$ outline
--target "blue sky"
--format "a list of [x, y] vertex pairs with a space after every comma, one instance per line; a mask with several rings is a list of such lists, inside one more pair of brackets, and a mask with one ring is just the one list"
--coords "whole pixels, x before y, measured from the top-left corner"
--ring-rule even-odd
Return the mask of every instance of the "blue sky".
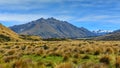
[[120, 29], [120, 0], [0, 0], [0, 22], [6, 26], [10, 26], [15, 25], [26, 23], [31, 21], [34, 20], [41, 18], [41, 17], [46, 18], [53, 17], [60, 20], [67, 21], [72, 24], [78, 27], [84, 27], [90, 30], [96, 30], [100, 29], [105, 30], [113, 30]]

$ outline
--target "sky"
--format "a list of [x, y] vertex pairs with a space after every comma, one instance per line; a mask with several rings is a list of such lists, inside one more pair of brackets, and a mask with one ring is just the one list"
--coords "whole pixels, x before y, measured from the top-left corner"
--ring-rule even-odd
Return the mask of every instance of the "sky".
[[8, 27], [11, 26], [15, 25], [22, 24], [35, 20], [36, 20], [42, 17], [46, 19], [47, 18], [53, 17], [59, 20], [66, 21], [67, 21], [72, 24], [78, 27], [84, 27], [92, 31], [93, 30], [98, 30], [98, 29], [111, 31], [114, 30], [120, 29], [120, 0], [0, 0], [0, 23]]

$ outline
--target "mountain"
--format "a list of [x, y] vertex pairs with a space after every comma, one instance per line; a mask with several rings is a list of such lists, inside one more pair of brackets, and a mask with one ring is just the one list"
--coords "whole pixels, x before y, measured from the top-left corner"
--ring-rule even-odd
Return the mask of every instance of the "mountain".
[[113, 31], [103, 30], [99, 30], [101, 29], [92, 31], [94, 33], [98, 36], [102, 36], [110, 33]]
[[20, 41], [23, 40], [18, 37], [20, 36], [8, 28], [4, 26], [1, 24], [0, 25], [0, 42], [4, 42], [5, 40], [5, 42], [12, 41]]
[[120, 40], [120, 30], [115, 30], [117, 31], [113, 31], [113, 32], [106, 35], [95, 38], [97, 40]]
[[115, 33], [120, 32], [120, 29], [116, 30], [112, 33]]
[[20, 34], [29, 35], [37, 35], [42, 37], [43, 38], [80, 38], [94, 36], [95, 34], [84, 28], [83, 27], [79, 28], [65, 21], [61, 21], [54, 18], [47, 18], [49, 19], [40, 18], [40, 19], [33, 21], [30, 22], [25, 24], [17, 25], [11, 27], [9, 28], [16, 32]]

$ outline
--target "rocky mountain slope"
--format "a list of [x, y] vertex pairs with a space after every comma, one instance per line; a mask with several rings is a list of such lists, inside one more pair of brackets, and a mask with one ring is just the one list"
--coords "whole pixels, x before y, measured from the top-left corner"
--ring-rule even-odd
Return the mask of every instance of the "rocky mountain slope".
[[84, 28], [83, 27], [79, 28], [65, 21], [61, 21], [53, 18], [43, 19], [45, 18], [40, 18], [40, 19], [33, 21], [30, 22], [25, 24], [20, 25], [16, 25], [9, 28], [16, 32], [20, 34], [31, 35], [37, 35], [42, 37], [43, 38], [81, 38], [86, 37], [95, 36], [95, 34]]

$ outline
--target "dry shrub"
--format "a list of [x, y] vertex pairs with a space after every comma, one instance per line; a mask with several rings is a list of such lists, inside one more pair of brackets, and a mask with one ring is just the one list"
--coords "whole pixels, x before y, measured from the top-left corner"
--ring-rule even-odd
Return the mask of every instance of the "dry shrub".
[[25, 50], [26, 48], [26, 46], [24, 44], [22, 47], [21, 45], [21, 50]]
[[120, 68], [120, 56], [117, 56], [116, 59], [116, 63], [115, 64], [116, 68]]
[[87, 62], [85, 63], [84, 63], [78, 66], [78, 68], [110, 68], [106, 65], [101, 63], [97, 64], [92, 62]]
[[74, 59], [71, 61], [75, 64], [78, 64], [79, 59], [78, 61], [78, 59]]
[[11, 49], [7, 51], [6, 54], [7, 55], [11, 55], [15, 54], [16, 50], [15, 49]]
[[53, 53], [49, 54], [49, 56], [62, 56], [58, 53], [51, 52]]
[[35, 64], [35, 68], [46, 68], [45, 64], [43, 63], [45, 62], [38, 61], [36, 65]]
[[12, 47], [9, 45], [5, 46], [2, 48], [9, 49]]
[[68, 62], [64, 63], [62, 63], [56, 66], [55, 68], [74, 68], [74, 65], [72, 63]]
[[77, 59], [78, 58], [80, 58], [80, 54], [77, 53], [72, 56]]
[[104, 55], [104, 56], [100, 58], [99, 62], [107, 64], [110, 64], [111, 59], [109, 55]]
[[0, 64], [0, 68], [4, 68], [2, 64]]
[[97, 49], [94, 53], [94, 55], [99, 55], [100, 53], [99, 49], [98, 51]]
[[37, 55], [41, 55], [45, 52], [44, 51], [43, 49], [39, 49], [35, 51], [35, 54]]
[[4, 49], [1, 49], [0, 52], [1, 53], [3, 54], [5, 52]]
[[18, 59], [20, 57], [16, 55], [11, 55], [9, 56], [4, 56], [3, 59], [5, 62], [9, 62], [15, 59]]
[[83, 59], [89, 59], [91, 58], [87, 55], [86, 55], [81, 58]]
[[115, 53], [114, 52], [113, 48], [111, 47], [107, 48], [106, 49], [106, 53], [111, 54]]
[[47, 61], [44, 63], [46, 67], [52, 67], [53, 68], [54, 67], [54, 63], [51, 61]]
[[69, 56], [65, 55], [64, 54], [63, 61], [64, 62], [65, 62], [69, 60]]
[[13, 64], [13, 68], [33, 68], [34, 67], [33, 63], [31, 59], [27, 59], [21, 60], [22, 59], [18, 60]]

